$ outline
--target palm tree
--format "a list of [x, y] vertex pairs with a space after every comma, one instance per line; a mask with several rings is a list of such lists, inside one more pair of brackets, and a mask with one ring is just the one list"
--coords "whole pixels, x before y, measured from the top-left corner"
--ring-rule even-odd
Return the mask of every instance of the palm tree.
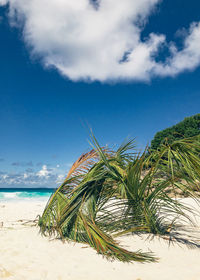
[[171, 231], [179, 227], [182, 218], [191, 221], [184, 211], [189, 209], [176, 198], [177, 189], [196, 199], [195, 191], [198, 187], [200, 168], [198, 153], [200, 147], [198, 137], [176, 141], [170, 145], [165, 143], [157, 150], [149, 153], [145, 150], [143, 154], [133, 153], [134, 141], [125, 142], [115, 151], [101, 148], [93, 134], [92, 141], [93, 149], [88, 153], [82, 155], [73, 165], [63, 183], [51, 197], [45, 208], [43, 215], [39, 219], [40, 230], [42, 234], [56, 234], [61, 238], [86, 243], [108, 258], [129, 262], [133, 261], [148, 262], [157, 260], [151, 253], [131, 252], [121, 248], [114, 238], [128, 233], [140, 233], [144, 232], [159, 235], [169, 235]]

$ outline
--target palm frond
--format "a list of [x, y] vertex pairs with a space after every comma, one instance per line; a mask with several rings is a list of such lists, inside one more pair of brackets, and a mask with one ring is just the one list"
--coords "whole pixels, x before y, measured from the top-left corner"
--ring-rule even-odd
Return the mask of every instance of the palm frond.
[[136, 261], [145, 262], [156, 260], [153, 255], [139, 251], [131, 252], [121, 248], [114, 238], [125, 234], [151, 233], [162, 236], [169, 235], [172, 230], [179, 228], [182, 220], [193, 222], [186, 213], [192, 210], [177, 199], [175, 194], [180, 190], [194, 199], [198, 196], [195, 191], [198, 187], [200, 176], [200, 163], [199, 159], [200, 145], [199, 138], [193, 138], [176, 141], [172, 144], [164, 143], [158, 150], [149, 152], [145, 151], [141, 154], [133, 152], [134, 146], [134, 141], [126, 141], [115, 152], [101, 147], [92, 133], [92, 143], [93, 149], [88, 153], [82, 155], [73, 165], [63, 183], [51, 197], [39, 221], [40, 229], [43, 234], [55, 234], [60, 238], [88, 244], [105, 257], [112, 259], [116, 259], [127, 262]]
[[70, 178], [71, 176], [75, 176], [82, 175], [88, 171], [94, 164], [96, 160], [97, 160], [99, 156], [94, 149], [93, 149], [88, 152], [83, 154], [74, 162], [67, 175], [66, 180]]

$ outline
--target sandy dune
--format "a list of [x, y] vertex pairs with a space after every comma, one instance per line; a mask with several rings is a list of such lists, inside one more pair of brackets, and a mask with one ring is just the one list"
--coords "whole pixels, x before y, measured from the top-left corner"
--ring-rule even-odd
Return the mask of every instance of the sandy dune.
[[[160, 259], [158, 263], [142, 264], [135, 263], [133, 264], [126, 264], [116, 261], [110, 262], [100, 256], [92, 249], [80, 244], [67, 243], [63, 244], [60, 240], [49, 240], [48, 238], [42, 237], [38, 234], [39, 229], [30, 223], [24, 223], [28, 220], [33, 220], [38, 214], [41, 214], [46, 202], [20, 202], [16, 203], [0, 203], [0, 279], [21, 280], [119, 280], [180, 280], [200, 280], [200, 248], [190, 249], [184, 245], [177, 244], [169, 246], [168, 241], [159, 238], [155, 238], [151, 241], [145, 239], [145, 237], [124, 237], [120, 239], [121, 243], [128, 249], [136, 250], [141, 249], [145, 251], [152, 250]], [[196, 239], [200, 238], [200, 234]]]

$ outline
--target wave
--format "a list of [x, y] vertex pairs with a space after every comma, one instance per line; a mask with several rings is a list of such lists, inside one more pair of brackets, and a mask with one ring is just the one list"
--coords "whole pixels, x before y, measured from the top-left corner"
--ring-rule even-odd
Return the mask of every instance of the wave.
[[13, 193], [15, 192], [9, 192], [7, 193], [3, 193], [3, 197], [6, 198], [14, 198], [19, 197], [17, 196], [21, 193], [17, 192]]
[[29, 190], [17, 192], [11, 191], [7, 190], [9, 191], [0, 191], [0, 201], [9, 201], [24, 200], [37, 199], [41, 200], [45, 199], [45, 200], [49, 198], [52, 193], [53, 192], [49, 190], [43, 191], [31, 191]]

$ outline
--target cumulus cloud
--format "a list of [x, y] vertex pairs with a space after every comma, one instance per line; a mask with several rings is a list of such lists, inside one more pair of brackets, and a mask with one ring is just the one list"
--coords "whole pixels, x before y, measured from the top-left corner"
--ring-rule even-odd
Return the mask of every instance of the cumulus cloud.
[[43, 165], [42, 168], [37, 174], [39, 177], [49, 177], [49, 176], [51, 173], [51, 169], [49, 169], [48, 170], [47, 165]]
[[0, 5], [3, 5], [1, 6], [6, 5], [8, 4], [8, 0], [0, 0]]
[[178, 74], [183, 71], [188, 70], [192, 70], [196, 68], [196, 67], [200, 65], [200, 23], [192, 23], [188, 33], [186, 37], [185, 35], [184, 45], [182, 50], [178, 51], [175, 45], [171, 43], [170, 49], [171, 53], [171, 57], [166, 60], [166, 63], [162, 64], [157, 64], [157, 66], [154, 72], [162, 76], [173, 76]]
[[59, 174], [56, 180], [57, 183], [60, 184], [63, 182], [66, 176], [67, 175]]
[[[164, 34], [156, 34], [152, 32], [145, 40], [141, 40], [141, 33], [146, 22], [153, 9], [162, 0], [83, 0], [79, 1], [69, 0], [0, 0], [0, 5], [9, 4], [9, 16], [12, 23], [18, 24], [22, 24], [24, 39], [33, 54], [39, 56], [42, 60], [45, 67], [54, 67], [63, 75], [74, 81], [79, 80], [87, 80], [92, 81], [96, 80], [104, 82], [112, 80], [116, 81], [123, 80], [148, 80], [155, 76], [174, 76], [186, 70], [192, 70], [199, 66], [200, 62], [200, 23], [192, 23], [183, 43], [183, 49], [179, 50], [173, 42], [167, 43], [166, 39]], [[158, 60], [160, 49], [164, 45], [168, 50], [169, 54], [167, 58], [161, 61]]]
[[41, 169], [38, 171], [34, 171], [33, 169], [29, 168], [24, 171], [18, 172], [6, 172], [0, 171], [0, 186], [3, 187], [18, 187], [16, 186], [23, 187], [43, 187], [47, 186], [50, 187], [54, 187], [63, 182], [67, 172], [66, 172], [62, 170], [58, 170], [57, 167], [53, 168], [48, 168], [47, 165], [43, 165]]

